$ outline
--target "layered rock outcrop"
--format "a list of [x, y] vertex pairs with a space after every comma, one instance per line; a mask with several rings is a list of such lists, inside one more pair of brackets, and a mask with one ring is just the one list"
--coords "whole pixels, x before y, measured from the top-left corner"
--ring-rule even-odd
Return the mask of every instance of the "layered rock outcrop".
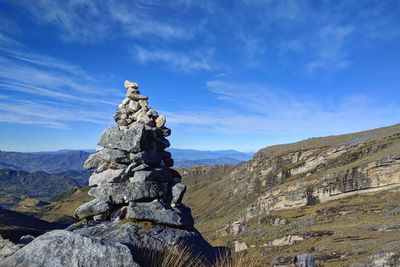
[[[125, 81], [126, 97], [119, 106], [114, 117], [117, 126], [106, 129], [102, 134], [98, 143], [99, 149], [87, 159], [84, 165], [86, 169], [96, 169], [89, 179], [90, 193], [95, 199], [79, 207], [75, 212], [77, 223], [66, 230], [50, 232], [36, 239], [5, 261], [5, 266], [88, 266], [135, 266], [139, 264], [145, 266], [149, 264], [149, 255], [153, 255], [155, 251], [165, 251], [166, 246], [173, 254], [182, 249], [192, 252], [193, 256], [202, 258], [205, 265], [210, 264], [215, 259], [215, 250], [207, 243], [193, 226], [194, 222], [190, 209], [181, 203], [187, 187], [180, 183], [181, 177], [177, 171], [171, 169], [174, 163], [170, 153], [164, 149], [171, 145], [166, 138], [172, 133], [165, 125], [167, 119], [149, 106], [147, 97], [140, 94], [137, 83]], [[80, 247], [84, 247], [78, 256], [74, 251], [78, 251]], [[50, 260], [44, 255], [49, 255]]]

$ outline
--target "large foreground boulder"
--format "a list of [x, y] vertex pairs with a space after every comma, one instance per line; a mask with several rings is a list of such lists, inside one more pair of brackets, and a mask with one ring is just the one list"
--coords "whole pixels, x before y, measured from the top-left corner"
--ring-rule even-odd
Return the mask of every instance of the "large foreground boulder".
[[215, 260], [217, 253], [216, 249], [209, 244], [194, 227], [187, 227], [186, 229], [169, 227], [165, 225], [157, 224], [150, 224], [133, 222], [129, 222], [126, 218], [125, 221], [119, 222], [99, 222], [89, 221], [85, 224], [72, 226], [67, 229], [84, 236], [94, 237], [111, 242], [122, 243], [129, 246], [136, 262], [143, 266], [148, 266], [149, 262], [148, 254], [152, 254], [156, 251], [164, 251], [166, 247], [173, 252], [179, 252], [183, 249], [190, 251], [193, 256], [201, 258], [204, 262], [204, 266], [211, 265]]
[[77, 266], [110, 267], [117, 267], [127, 266], [131, 267], [140, 266], [134, 260], [128, 247], [118, 242], [110, 242], [99, 239], [93, 237], [89, 237], [68, 231], [62, 230], [56, 230], [45, 234], [37, 238], [11, 256], [0, 262], [0, 267], [73, 267]]

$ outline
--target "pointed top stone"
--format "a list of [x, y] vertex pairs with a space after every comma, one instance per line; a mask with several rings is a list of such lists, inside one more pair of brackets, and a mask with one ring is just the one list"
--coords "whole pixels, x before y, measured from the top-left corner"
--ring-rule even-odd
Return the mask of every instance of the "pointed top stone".
[[137, 83], [129, 81], [130, 80], [125, 80], [124, 85], [124, 86], [126, 89], [131, 88], [138, 89], [138, 87], [139, 87]]

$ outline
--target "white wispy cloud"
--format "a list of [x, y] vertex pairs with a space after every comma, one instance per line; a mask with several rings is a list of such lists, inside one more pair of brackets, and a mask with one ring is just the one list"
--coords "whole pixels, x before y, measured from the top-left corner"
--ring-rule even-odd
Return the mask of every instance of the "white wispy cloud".
[[53, 128], [65, 129], [69, 128], [69, 123], [74, 122], [82, 122], [106, 125], [110, 123], [107, 119], [106, 112], [92, 111], [82, 108], [72, 107], [58, 103], [51, 105], [48, 103], [44, 104], [32, 101], [21, 101], [17, 100], [7, 103], [0, 103], [0, 122], [6, 122], [22, 124], [28, 124], [41, 125]]
[[[86, 122], [98, 124], [104, 124], [103, 118], [111, 117], [113, 107], [121, 93], [111, 88], [104, 87], [81, 67], [59, 59], [45, 55], [34, 53], [22, 45], [11, 48], [14, 43], [19, 44], [11, 38], [7, 37], [12, 42], [0, 43], [0, 89], [2, 93], [0, 97], [0, 121], [5, 122], [23, 124], [35, 124], [58, 128], [68, 128], [71, 122]], [[110, 95], [114, 96], [116, 100], [110, 99]]]
[[209, 71], [213, 69], [211, 65], [211, 60], [212, 50], [208, 50], [203, 52], [199, 52], [188, 54], [183, 53], [174, 51], [164, 50], [151, 50], [138, 46], [132, 49], [132, 55], [136, 61], [143, 64], [151, 62], [162, 62], [166, 64], [174, 69], [182, 71], [189, 72], [195, 70], [202, 70]]
[[[204, 8], [203, 6], [184, 1], [175, 1], [171, 2], [142, 0], [138, 1], [116, 1], [112, 0], [98, 1], [85, 0], [73, 1], [65, 1], [40, 0], [36, 1], [16, 1], [17, 6], [26, 11], [37, 21], [57, 27], [62, 38], [67, 41], [73, 41], [93, 43], [99, 40], [108, 39], [112, 39], [118, 36], [143, 37], [155, 37], [167, 40], [176, 40], [187, 39], [191, 37], [198, 27], [198, 25], [182, 25], [181, 21], [173, 19], [181, 14], [185, 16], [185, 10], [190, 7]], [[161, 12], [166, 16], [159, 16]], [[174, 16], [167, 15], [174, 13]]]
[[[400, 31], [398, 27], [398, 20], [400, 7], [399, 3], [392, 1], [382, 3], [375, 1], [346, 1], [342, 2], [322, 1], [318, 8], [309, 1], [285, 1], [244, 0], [236, 2], [235, 9], [239, 9], [239, 15], [233, 10], [226, 11], [226, 13], [233, 12], [235, 16], [241, 19], [231, 20], [236, 33], [239, 37], [238, 44], [247, 57], [248, 61], [256, 63], [252, 64], [263, 68], [273, 67], [270, 54], [266, 56], [261, 56], [264, 51], [275, 51], [271, 53], [280, 55], [279, 60], [290, 63], [281, 65], [289, 67], [293, 70], [295, 67], [307, 76], [315, 75], [319, 72], [333, 72], [345, 69], [353, 64], [353, 57], [358, 48], [371, 46], [381, 39], [391, 39], [400, 37]], [[250, 34], [257, 37], [258, 41], [256, 44], [252, 38], [239, 38]], [[246, 14], [252, 14], [250, 19], [245, 19]], [[253, 53], [248, 53], [248, 47], [252, 48]], [[292, 66], [296, 63], [300, 66]]]
[[170, 124], [181, 125], [199, 132], [217, 132], [230, 135], [241, 134], [275, 134], [284, 133], [308, 135], [310, 136], [336, 134], [373, 128], [397, 123], [396, 119], [400, 114], [400, 106], [395, 103], [389, 103], [385, 105], [375, 102], [367, 96], [359, 95], [349, 96], [332, 103], [327, 100], [318, 101], [309, 97], [298, 98], [282, 89], [271, 88], [260, 84], [240, 84], [216, 80], [207, 82], [207, 88], [214, 93], [218, 100], [233, 104], [232, 108], [201, 107], [173, 112], [166, 112]]
[[306, 74], [312, 74], [319, 69], [326, 70], [338, 70], [346, 68], [350, 66], [351, 62], [348, 58], [349, 56], [347, 51], [348, 51], [345, 47], [346, 43], [346, 39], [351, 35], [353, 31], [352, 27], [348, 26], [337, 26], [329, 25], [322, 28], [314, 39], [313, 47], [317, 48], [316, 50], [313, 61], [307, 64], [306, 65]]

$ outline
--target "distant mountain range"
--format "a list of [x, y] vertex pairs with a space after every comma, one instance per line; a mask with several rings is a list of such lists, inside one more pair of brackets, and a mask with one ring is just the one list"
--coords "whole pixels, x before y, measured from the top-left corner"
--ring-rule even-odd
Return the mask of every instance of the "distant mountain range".
[[171, 148], [167, 150], [172, 153], [173, 157], [176, 161], [187, 160], [200, 160], [211, 159], [228, 158], [235, 159], [239, 161], [246, 161], [251, 159], [254, 153], [250, 152], [246, 153], [247, 152], [241, 152], [233, 150], [228, 150], [208, 151], [204, 151], [189, 149], [179, 149]]
[[83, 170], [83, 163], [91, 153], [84, 151], [72, 151], [64, 150], [66, 151], [48, 152], [37, 152], [33, 153], [15, 152], [10, 152], [0, 151], [0, 168], [4, 168], [24, 171], [31, 172], [41, 171], [49, 173], [59, 173], [68, 171], [73, 170]]
[[[28, 198], [36, 198], [45, 200], [61, 193], [86, 185], [91, 172], [83, 168], [83, 164], [93, 150], [61, 150], [57, 151], [23, 153], [25, 152], [12, 152], [0, 151], [0, 206], [8, 208], [14, 205], [23, 199]], [[235, 165], [251, 158], [251, 153], [244, 153], [232, 150], [216, 151], [202, 151], [187, 149], [169, 149], [175, 159], [175, 167], [180, 168], [185, 168], [196, 166]]]
[[[12, 152], [0, 151], [0, 168], [5, 169], [20, 170], [30, 172], [42, 171], [49, 173], [60, 173], [73, 170], [83, 171], [83, 163], [93, 151], [87, 150], [58, 150], [60, 151], [40, 152], [33, 152], [29, 153], [21, 152]], [[219, 165], [235, 165], [243, 161], [251, 160], [252, 153], [245, 153], [232, 150], [210, 151], [203, 151], [188, 149], [169, 149], [176, 163], [176, 167], [208, 166]]]

